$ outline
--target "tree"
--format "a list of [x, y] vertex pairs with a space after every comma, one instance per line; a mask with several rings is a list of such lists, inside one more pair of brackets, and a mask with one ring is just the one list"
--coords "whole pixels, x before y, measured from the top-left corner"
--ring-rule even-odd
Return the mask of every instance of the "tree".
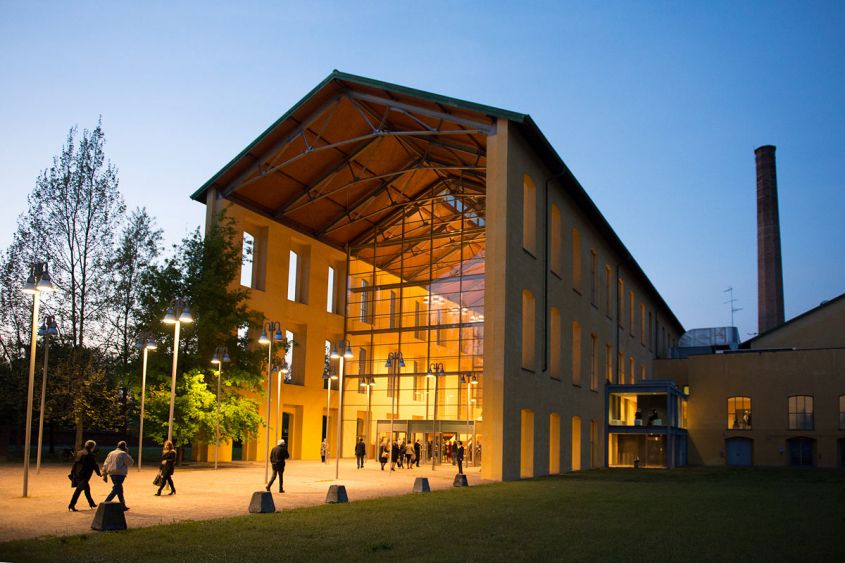
[[90, 342], [101, 348], [108, 339], [104, 324], [109, 306], [113, 241], [125, 208], [118, 186], [117, 170], [106, 158], [104, 148], [106, 138], [99, 120], [93, 132], [85, 129], [80, 137], [76, 127], [71, 128], [60, 155], [54, 158], [51, 166], [38, 176], [35, 188], [28, 198], [28, 211], [20, 222], [19, 231], [29, 245], [37, 250], [35, 258], [48, 261], [53, 280], [59, 291], [54, 300], [65, 342], [69, 344], [75, 357], [69, 359], [67, 365], [76, 387], [98, 395], [68, 402], [64, 405], [71, 410], [64, 413], [76, 426], [76, 448], [81, 447], [84, 421], [99, 421], [98, 414], [87, 410], [86, 401], [98, 402], [110, 409], [109, 386], [104, 384], [106, 375], [100, 355], [91, 353], [87, 348]]

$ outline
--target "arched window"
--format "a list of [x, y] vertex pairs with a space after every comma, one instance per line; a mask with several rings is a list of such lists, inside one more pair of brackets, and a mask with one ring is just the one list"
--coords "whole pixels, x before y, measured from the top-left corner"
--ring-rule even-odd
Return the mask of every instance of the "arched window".
[[560, 211], [556, 204], [552, 204], [550, 214], [551, 218], [549, 239], [550, 267], [551, 271], [561, 276], [563, 272], [562, 257], [562, 251], [561, 246], [563, 235]]
[[751, 429], [751, 398], [743, 396], [728, 397], [727, 408], [727, 428], [735, 430], [746, 429]]
[[523, 178], [523, 247], [532, 254], [536, 254], [537, 211], [536, 194], [536, 188], [534, 183], [530, 177], [526, 174]]
[[582, 265], [581, 242], [580, 234], [577, 228], [572, 228], [572, 280], [573, 288], [580, 293], [582, 286]]
[[805, 395], [796, 395], [788, 397], [788, 430], [814, 430], [814, 412], [813, 397]]

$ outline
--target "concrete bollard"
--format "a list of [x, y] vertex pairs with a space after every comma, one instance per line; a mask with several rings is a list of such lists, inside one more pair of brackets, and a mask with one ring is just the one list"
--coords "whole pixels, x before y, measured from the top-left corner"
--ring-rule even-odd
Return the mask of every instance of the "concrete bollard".
[[330, 504], [341, 503], [348, 503], [348, 498], [345, 486], [343, 485], [331, 485], [328, 491], [327, 496], [325, 502]]
[[118, 502], [101, 502], [98, 506], [92, 523], [91, 528], [98, 531], [110, 531], [123, 530], [127, 529], [124, 510], [122, 505]]
[[266, 491], [257, 491], [253, 493], [249, 506], [249, 513], [275, 513], [275, 505], [271, 493]]
[[465, 474], [456, 474], [455, 479], [454, 477], [453, 487], [468, 487], [468, 483], [467, 478]]
[[428, 478], [420, 477], [416, 477], [413, 487], [413, 493], [427, 493], [431, 491]]

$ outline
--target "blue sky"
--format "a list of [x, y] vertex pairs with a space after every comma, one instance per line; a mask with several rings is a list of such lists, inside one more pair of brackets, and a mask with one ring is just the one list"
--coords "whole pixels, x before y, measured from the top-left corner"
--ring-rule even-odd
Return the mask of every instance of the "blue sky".
[[146, 2], [142, 4], [95, 2], [0, 2], [0, 120], [4, 133], [0, 138], [0, 247], [8, 244], [38, 172], [49, 165], [71, 125], [92, 128], [102, 114], [109, 156], [118, 169], [127, 205], [147, 207], [173, 243], [204, 220], [204, 208], [187, 197], [333, 69], [531, 114], [687, 328], [730, 324], [726, 287], [732, 286], [739, 301], [736, 322], [743, 338], [756, 330], [756, 198], [753, 148], [776, 144], [787, 319], [845, 291], [843, 235], [845, 140], [845, 2], [294, 2]]

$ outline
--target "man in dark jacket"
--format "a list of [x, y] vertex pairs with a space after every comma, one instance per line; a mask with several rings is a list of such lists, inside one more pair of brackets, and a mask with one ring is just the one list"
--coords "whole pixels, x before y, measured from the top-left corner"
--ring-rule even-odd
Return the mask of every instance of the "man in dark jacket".
[[464, 447], [461, 441], [456, 441], [455, 446], [454, 453], [454, 457], [456, 461], [458, 468], [458, 473], [463, 475], [463, 470], [462, 466], [464, 458]]
[[366, 452], [366, 447], [363, 441], [363, 438], [359, 437], [357, 442], [355, 446], [355, 452], [357, 463], [357, 468], [364, 468], [364, 460]]
[[283, 439], [278, 442], [277, 446], [272, 449], [270, 455], [270, 462], [273, 468], [273, 474], [265, 489], [269, 492], [273, 483], [278, 475], [279, 481], [279, 492], [284, 494], [283, 483], [283, 475], [285, 468], [286, 461], [290, 456], [285, 444], [285, 440]]
[[75, 507], [77, 501], [81, 493], [84, 492], [90, 508], [95, 508], [97, 505], [94, 501], [91, 494], [89, 482], [91, 477], [94, 472], [99, 476], [101, 475], [99, 465], [95, 456], [96, 444], [93, 440], [89, 440], [85, 444], [83, 449], [77, 452], [70, 476], [72, 484], [75, 488], [73, 495], [68, 506], [69, 511], [78, 511]]
[[420, 440], [416, 440], [413, 447], [414, 449], [415, 461], [416, 467], [420, 466], [421, 449], [421, 445], [419, 441]]

